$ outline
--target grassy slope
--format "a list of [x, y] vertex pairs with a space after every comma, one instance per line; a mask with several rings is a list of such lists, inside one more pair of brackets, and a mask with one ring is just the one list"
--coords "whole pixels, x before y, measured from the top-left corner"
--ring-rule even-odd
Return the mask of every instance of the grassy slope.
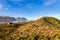
[[[59, 24], [59, 20], [56, 19], [52, 17], [45, 17], [40, 19], [39, 19], [35, 21], [27, 22], [20, 23], [7, 25], [8, 24], [4, 24], [0, 25], [0, 30], [1, 28], [0, 33], [0, 40], [60, 40], [60, 29], [59, 29], [54, 26], [52, 26], [52, 25], [56, 25], [58, 28]], [[46, 24], [46, 22], [47, 22], [47, 23]], [[50, 25], [50, 24], [51, 24], [51, 25]]]

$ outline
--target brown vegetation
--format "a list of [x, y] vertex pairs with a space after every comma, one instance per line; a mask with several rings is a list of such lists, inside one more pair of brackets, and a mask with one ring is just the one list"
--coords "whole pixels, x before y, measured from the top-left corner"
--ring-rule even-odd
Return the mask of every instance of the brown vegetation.
[[35, 21], [25, 22], [18, 23], [12, 24], [7, 25], [9, 24], [1, 24], [0, 27], [0, 40], [60, 40], [60, 25], [59, 27], [60, 23], [59, 25], [59, 20], [56, 19], [51, 17], [44, 17]]

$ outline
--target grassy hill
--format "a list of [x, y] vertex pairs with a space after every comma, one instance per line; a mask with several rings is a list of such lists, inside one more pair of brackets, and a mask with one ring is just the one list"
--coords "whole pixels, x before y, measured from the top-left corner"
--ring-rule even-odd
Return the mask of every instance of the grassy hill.
[[37, 20], [36, 21], [24, 22], [12, 24], [0, 24], [0, 40], [60, 40], [60, 21], [57, 19], [53, 17], [44, 17], [40, 18]]

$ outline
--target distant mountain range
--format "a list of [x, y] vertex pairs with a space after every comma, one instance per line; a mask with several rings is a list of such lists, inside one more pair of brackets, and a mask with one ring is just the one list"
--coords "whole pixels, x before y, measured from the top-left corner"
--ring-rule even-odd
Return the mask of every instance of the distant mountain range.
[[26, 18], [22, 18], [20, 17], [16, 18], [8, 16], [0, 16], [0, 23], [9, 22], [24, 22], [28, 20]]

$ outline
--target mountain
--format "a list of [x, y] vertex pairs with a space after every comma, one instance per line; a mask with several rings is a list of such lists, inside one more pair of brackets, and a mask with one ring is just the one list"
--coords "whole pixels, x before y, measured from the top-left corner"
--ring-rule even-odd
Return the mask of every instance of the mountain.
[[12, 17], [6, 16], [0, 16], [0, 22], [9, 22], [17, 20], [16, 19]]
[[0, 16], [0, 23], [7, 22], [24, 22], [28, 20], [25, 18], [17, 18], [6, 16]]
[[17, 19], [16, 17], [16, 21], [20, 22], [24, 22], [28, 20], [25, 18], [18, 17]]
[[0, 40], [60, 40], [60, 20], [57, 19], [53, 17], [44, 17], [40, 18], [34, 21], [24, 22], [17, 23], [11, 24], [0, 24]]
[[44, 21], [50, 24], [51, 24], [55, 25], [60, 26], [60, 20], [57, 19], [53, 17], [44, 17], [37, 20], [39, 20], [39, 21], [43, 19], [44, 19]]

